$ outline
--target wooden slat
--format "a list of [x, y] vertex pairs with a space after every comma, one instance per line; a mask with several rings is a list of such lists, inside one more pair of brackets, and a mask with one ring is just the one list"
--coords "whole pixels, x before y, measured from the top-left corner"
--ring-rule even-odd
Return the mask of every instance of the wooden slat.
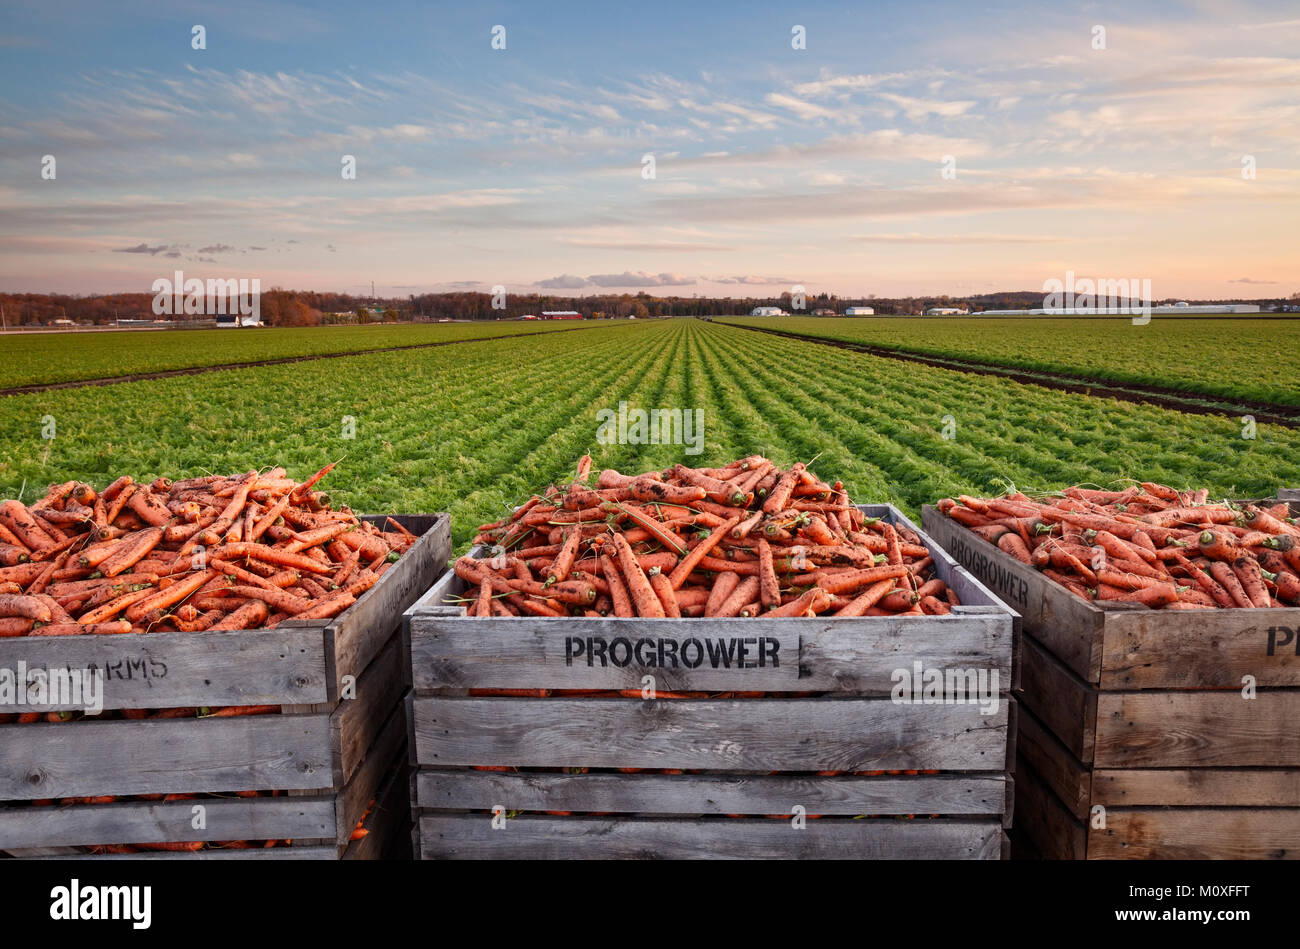
[[[403, 612], [423, 594], [446, 568], [451, 551], [449, 516], [440, 515], [402, 515], [394, 518], [420, 537], [362, 598], [333, 623], [326, 634], [333, 647], [332, 695], [337, 695], [345, 675], [359, 676], [400, 625]], [[386, 517], [369, 516], [365, 519], [382, 525]]]
[[1092, 796], [1092, 771], [1076, 759], [1072, 753], [1030, 712], [1022, 707], [1020, 713], [1018, 738], [1015, 751], [1035, 770], [1037, 775], [1052, 791], [1068, 811], [1076, 818], [1082, 820], [1088, 817]]
[[[631, 618], [587, 618], [559, 624], [536, 618], [468, 618], [417, 614], [411, 618], [412, 680], [418, 693], [444, 688], [640, 689], [643, 676], [652, 676], [659, 691], [830, 691], [888, 696], [897, 683], [896, 670], [902, 669], [910, 680], [913, 661], [923, 661], [925, 668], [983, 670], [994, 691], [1007, 691], [1011, 682], [1012, 627], [1006, 615], [954, 615], [922, 619], [886, 617], [851, 619], [719, 619], [690, 621]], [[667, 664], [675, 654], [699, 665], [695, 669]], [[739, 656], [742, 645], [746, 652], [743, 668]]]
[[1095, 766], [1137, 768], [1166, 767], [1267, 766], [1300, 768], [1300, 741], [1296, 741], [1296, 723], [1300, 721], [1300, 691], [1259, 691], [1254, 699], [1244, 699], [1240, 692], [1185, 692], [1101, 693], [1098, 703]]
[[1142, 610], [1106, 616], [1100, 689], [1119, 690], [1232, 687], [1240, 689], [1243, 675], [1254, 675], [1257, 687], [1300, 686], [1300, 608], [1278, 609], [1228, 609], [1170, 614], [1163, 611]]
[[1097, 682], [1100, 676], [1102, 612], [1057, 584], [1046, 579], [1035, 569], [1016, 560], [927, 504], [922, 511], [922, 521], [927, 532], [950, 554], [1008, 606], [1020, 615], [1023, 629], [1041, 642], [1069, 668], [1087, 682]]
[[447, 766], [471, 765], [631, 767], [750, 771], [878, 770], [882, 769], [1003, 770], [1006, 746], [1007, 704], [1001, 703], [996, 714], [984, 715], [973, 705], [902, 705], [885, 699], [845, 700], [752, 700], [522, 699], [417, 697], [413, 700], [415, 753], [420, 764]]
[[504, 830], [493, 830], [488, 815], [423, 815], [419, 819], [420, 846], [426, 859], [999, 859], [1002, 835], [998, 821], [950, 820], [813, 820], [797, 831], [786, 820], [670, 820], [538, 817], [523, 817], [508, 821]]
[[[407, 790], [407, 778], [404, 767], [390, 770], [383, 784], [372, 793], [374, 804], [363, 825], [368, 832], [366, 836], [349, 842], [341, 858], [345, 860], [368, 860], [389, 859], [397, 837], [409, 839], [411, 812]], [[410, 845], [404, 840], [397, 849], [404, 849]]]
[[1211, 768], [1189, 769], [1125, 770], [1097, 770], [1092, 775], [1092, 801], [1108, 807], [1128, 806], [1253, 807], [1300, 807], [1300, 769]]
[[704, 815], [791, 813], [793, 806], [803, 806], [808, 814], [849, 815], [939, 814], [946, 816], [969, 815], [1001, 815], [1005, 806], [1007, 777], [1000, 775], [825, 776], [811, 777], [759, 775], [565, 774], [421, 770], [415, 776], [416, 809], [455, 809], [490, 810], [498, 804], [510, 811], [569, 811], [594, 813]]
[[1087, 763], [1093, 759], [1098, 697], [1097, 690], [1083, 681], [1032, 637], [1024, 636], [1021, 645], [1022, 669], [1022, 692], [1018, 699], [1081, 761]]
[[1082, 860], [1087, 856], [1087, 829], [1085, 824], [1075, 819], [1031, 766], [1023, 758], [1018, 761], [1015, 776], [1016, 797], [1015, 830], [1026, 838], [1041, 859]]
[[388, 776], [399, 771], [405, 773], [407, 718], [404, 708], [398, 705], [393, 707], [388, 720], [382, 726], [378, 737], [369, 747], [364, 761], [337, 797], [338, 824], [336, 830], [336, 840], [344, 844], [372, 798]]
[[1300, 859], [1300, 808], [1163, 808], [1157, 809], [1107, 809], [1105, 829], [1089, 829], [1088, 859], [1175, 859], [1192, 860], [1215, 859], [1251, 860], [1266, 859]]
[[234, 718], [91, 721], [0, 725], [0, 800], [23, 800], [77, 796], [185, 792], [217, 792], [250, 789], [324, 789], [332, 786], [329, 718], [324, 715], [271, 715]]
[[[0, 807], [0, 850], [53, 846], [88, 846], [104, 844], [232, 840], [255, 840], [332, 835], [335, 820], [333, 800], [323, 795], [309, 798], [269, 797], [189, 800], [170, 802], [133, 802], [36, 807]], [[193, 825], [195, 805], [204, 807], [205, 828], [196, 829]]]
[[[201, 861], [252, 860], [337, 860], [337, 850], [329, 846], [310, 846], [304, 847], [278, 846], [270, 849], [253, 848], [245, 849], [215, 849], [192, 852], [146, 852], [131, 854], [84, 855], [81, 859], [97, 861], [140, 860], [152, 861], [159, 860], [197, 860]], [[70, 859], [66, 855], [37, 859]]]
[[391, 635], [387, 645], [358, 678], [354, 699], [343, 699], [331, 718], [331, 726], [335, 733], [335, 745], [339, 748], [343, 782], [349, 781], [382, 727], [388, 720], [405, 690], [404, 660], [399, 636]]
[[[299, 704], [324, 701], [327, 694], [320, 622], [312, 629], [118, 635], [114, 636], [26, 637], [0, 639], [0, 668], [17, 673], [21, 661], [27, 670], [92, 670], [102, 676], [101, 697], [104, 709], [273, 704]], [[86, 708], [86, 702], [65, 702], [38, 706], [40, 711]], [[25, 712], [30, 707], [5, 705], [7, 710]]]

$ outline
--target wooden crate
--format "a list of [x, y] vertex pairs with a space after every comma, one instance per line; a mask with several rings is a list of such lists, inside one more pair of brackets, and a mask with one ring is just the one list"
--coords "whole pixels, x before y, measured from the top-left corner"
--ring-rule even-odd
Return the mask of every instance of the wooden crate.
[[[940, 575], [965, 603], [950, 616], [921, 618], [695, 619], [574, 618], [556, 622], [531, 618], [467, 619], [463, 607], [440, 605], [465, 587], [451, 572], [406, 614], [413, 689], [408, 701], [412, 738], [414, 847], [421, 858], [797, 857], [1000, 858], [1012, 805], [1008, 753], [1016, 713], [1010, 698], [1015, 616], [932, 542], [924, 538]], [[916, 660], [928, 668], [982, 668], [998, 675], [996, 712], [985, 715], [974, 705], [910, 705], [891, 702], [892, 672]], [[748, 663], [714, 667], [710, 659], [685, 669], [655, 666], [660, 640], [674, 642], [694, 659], [689, 640], [718, 639], [747, 638]], [[622, 666], [565, 660], [574, 638], [653, 643]], [[475, 690], [642, 690], [644, 675], [653, 675], [657, 692], [707, 692], [708, 698], [480, 695]], [[911, 527], [895, 508], [865, 505], [863, 512]], [[503, 830], [493, 830], [493, 807], [510, 815]], [[795, 807], [818, 817], [794, 828]], [[717, 696], [738, 691], [766, 693], [763, 698]]]
[[[282, 713], [242, 717], [49, 722], [0, 725], [0, 850], [32, 856], [45, 850], [111, 843], [292, 839], [295, 847], [264, 850], [201, 851], [187, 856], [209, 859], [260, 857], [340, 857], [358, 820], [392, 771], [405, 763], [406, 721], [401, 699], [407, 687], [407, 669], [400, 632], [403, 612], [445, 570], [451, 549], [448, 516], [410, 515], [395, 518], [420, 538], [349, 610], [332, 620], [287, 622], [271, 630], [0, 639], [0, 668], [98, 669], [102, 672], [104, 709], [279, 704]], [[285, 796], [42, 806], [20, 803], [43, 799], [171, 793], [219, 794], [243, 790], [282, 790]], [[194, 829], [190, 814], [195, 804], [205, 807], [206, 828]], [[382, 844], [378, 838], [359, 850], [370, 852]]]
[[[1023, 626], [1017, 778], [1017, 829], [1042, 856], [1061, 858], [1233, 858], [1300, 857], [1300, 701], [1300, 608], [1166, 612], [1128, 605], [1089, 604], [928, 506], [923, 512], [923, 525], [945, 548], [1021, 613]], [[1245, 698], [1245, 676], [1254, 682], [1254, 698]]]

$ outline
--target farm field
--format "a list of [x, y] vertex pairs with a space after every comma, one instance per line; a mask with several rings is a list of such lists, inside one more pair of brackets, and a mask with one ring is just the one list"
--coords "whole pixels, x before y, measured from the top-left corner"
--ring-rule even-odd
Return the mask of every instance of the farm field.
[[1262, 320], [1243, 317], [1172, 319], [1155, 316], [1148, 325], [1136, 326], [1129, 319], [1029, 318], [827, 318], [809, 317], [725, 318], [729, 322], [913, 353], [943, 356], [980, 364], [1061, 373], [1081, 378], [1155, 386], [1218, 397], [1300, 407], [1300, 320]]
[[263, 360], [485, 338], [509, 334], [539, 333], [592, 324], [581, 322], [551, 322], [487, 321], [480, 323], [424, 324], [251, 329], [149, 330], [110, 332], [83, 332], [0, 335], [0, 388], [83, 380]]
[[[675, 463], [717, 464], [758, 451], [783, 464], [816, 458], [813, 470], [843, 480], [856, 502], [893, 501], [914, 517], [922, 504], [959, 493], [983, 494], [1013, 483], [1026, 492], [1141, 477], [1174, 485], [1208, 487], [1213, 496], [1271, 495], [1279, 486], [1300, 484], [1300, 431], [1263, 423], [1249, 440], [1236, 417], [1187, 414], [1151, 406], [1060, 392], [991, 377], [917, 365], [691, 320], [608, 324], [561, 336], [483, 341], [474, 345], [385, 353], [7, 397], [0, 415], [0, 497], [34, 498], [48, 483], [76, 478], [102, 485], [117, 475], [180, 477], [282, 463], [297, 477], [342, 458], [325, 485], [335, 500], [363, 512], [452, 512], [455, 544], [464, 548], [478, 523], [495, 518], [541, 485], [565, 477], [584, 450], [592, 453], [595, 467], [639, 471]], [[598, 410], [617, 410], [622, 400], [631, 408], [702, 410], [703, 451], [689, 456], [681, 444], [597, 444]], [[55, 438], [41, 438], [46, 415], [56, 423]], [[344, 416], [355, 418], [355, 439], [345, 439]]]

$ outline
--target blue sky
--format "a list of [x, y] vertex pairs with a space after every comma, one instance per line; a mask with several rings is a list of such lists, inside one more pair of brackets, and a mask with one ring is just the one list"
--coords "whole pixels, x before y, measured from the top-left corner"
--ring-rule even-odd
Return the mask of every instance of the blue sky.
[[[1157, 297], [1251, 297], [1300, 291], [1294, 233], [1300, 177], [1300, 10], [1293, 3], [907, 4], [491, 4], [473, 8], [428, 3], [19, 3], [0, 13], [0, 290], [135, 291], [180, 267], [190, 276], [257, 276], [266, 285], [400, 294], [461, 288], [770, 295], [798, 284], [848, 295], [1030, 290], [1062, 275], [1150, 278]], [[206, 27], [206, 50], [191, 49], [192, 25]], [[355, 156], [356, 180], [341, 178], [342, 155]], [[56, 179], [41, 179], [42, 156], [55, 156]], [[506, 49], [491, 48], [493, 26], [505, 26]], [[805, 27], [806, 49], [791, 48], [793, 26]], [[654, 155], [654, 178], [643, 178], [643, 156]], [[1253, 157], [1255, 177], [1242, 178], [1243, 155]], [[1093, 48], [1096, 26], [1105, 27], [1105, 49]]]

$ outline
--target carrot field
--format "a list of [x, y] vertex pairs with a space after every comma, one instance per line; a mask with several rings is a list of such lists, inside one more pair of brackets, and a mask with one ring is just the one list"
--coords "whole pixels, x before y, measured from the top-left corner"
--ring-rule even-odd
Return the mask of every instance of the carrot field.
[[1136, 325], [1129, 319], [1077, 318], [826, 318], [794, 316], [758, 318], [727, 318], [727, 322], [912, 353], [949, 357], [977, 364], [1056, 373], [1083, 379], [1154, 386], [1208, 396], [1300, 407], [1300, 320], [1197, 317], [1179, 319], [1155, 316], [1146, 325]]
[[[50, 482], [76, 479], [102, 483], [120, 474], [179, 477], [279, 463], [301, 477], [342, 458], [326, 486], [335, 500], [366, 512], [452, 512], [455, 542], [463, 548], [477, 523], [494, 518], [540, 485], [566, 476], [581, 453], [590, 450], [596, 466], [638, 471], [679, 462], [708, 466], [761, 452], [780, 464], [815, 459], [812, 470], [844, 481], [856, 502], [893, 501], [914, 516], [922, 504], [959, 493], [984, 494], [1011, 483], [1025, 490], [1047, 490], [1078, 483], [1110, 484], [1133, 478], [1209, 488], [1213, 496], [1271, 495], [1279, 486], [1300, 484], [1300, 431], [1261, 423], [1251, 440], [1236, 416], [1196, 415], [881, 358], [702, 321], [674, 320], [586, 325], [572, 332], [242, 369], [12, 396], [0, 403], [0, 497], [34, 498]], [[617, 411], [621, 400], [631, 408], [701, 410], [704, 428], [703, 453], [686, 456], [683, 444], [598, 444], [598, 411]]]
[[238, 363], [463, 341], [505, 335], [528, 334], [572, 328], [572, 323], [499, 321], [475, 323], [384, 325], [244, 329], [89, 331], [0, 335], [0, 389]]

